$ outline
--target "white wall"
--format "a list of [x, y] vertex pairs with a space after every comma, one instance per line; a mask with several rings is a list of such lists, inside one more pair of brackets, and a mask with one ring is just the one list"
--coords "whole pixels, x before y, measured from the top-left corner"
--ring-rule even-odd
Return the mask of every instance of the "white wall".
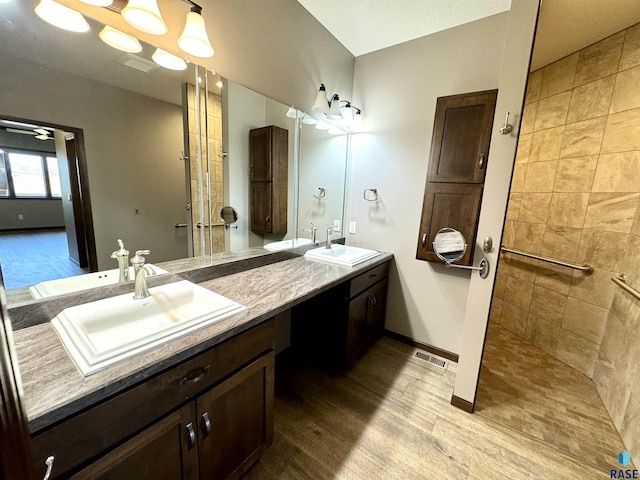
[[[357, 234], [347, 236], [348, 243], [386, 251], [394, 253], [396, 268], [391, 272], [386, 325], [387, 329], [454, 353], [459, 353], [469, 284], [470, 273], [445, 268], [436, 264], [415, 259], [424, 188], [426, 179], [436, 101], [439, 96], [498, 88], [508, 17], [509, 13], [504, 13], [356, 58], [354, 82], [354, 104], [362, 107], [365, 133], [353, 135], [351, 177], [347, 221], [357, 221]], [[380, 203], [370, 203], [361, 199], [364, 188], [378, 188]]]

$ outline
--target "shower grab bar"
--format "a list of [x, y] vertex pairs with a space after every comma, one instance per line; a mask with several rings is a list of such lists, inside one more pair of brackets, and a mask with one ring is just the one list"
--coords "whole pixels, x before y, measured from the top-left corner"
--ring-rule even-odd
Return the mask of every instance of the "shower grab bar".
[[501, 251], [539, 260], [573, 269], [582, 271], [588, 274], [593, 273], [593, 266], [586, 264], [581, 265], [573, 264], [565, 262], [555, 259], [543, 257], [516, 250], [511, 249], [501, 246]]
[[624, 274], [622, 274], [615, 277], [611, 277], [611, 280], [633, 296], [637, 299], [640, 299], [640, 292], [627, 284], [627, 280]]

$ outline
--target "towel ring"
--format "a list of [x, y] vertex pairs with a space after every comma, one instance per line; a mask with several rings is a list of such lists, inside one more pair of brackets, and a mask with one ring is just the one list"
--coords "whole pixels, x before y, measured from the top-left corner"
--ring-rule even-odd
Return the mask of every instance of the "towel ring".
[[326, 197], [326, 192], [325, 188], [321, 187], [318, 188], [319, 191], [317, 195], [313, 195], [313, 197], [317, 199], [321, 199]]
[[[363, 196], [364, 200], [371, 202], [377, 202], [379, 199], [378, 193], [376, 188], [372, 188], [374, 189], [365, 189], [364, 192]], [[367, 195], [368, 192], [372, 193], [370, 194], [372, 195]]]

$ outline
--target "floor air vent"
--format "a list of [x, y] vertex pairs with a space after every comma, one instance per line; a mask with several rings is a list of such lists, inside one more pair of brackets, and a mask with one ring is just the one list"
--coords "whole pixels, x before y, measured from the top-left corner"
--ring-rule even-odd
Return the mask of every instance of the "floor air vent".
[[447, 362], [439, 358], [435, 357], [432, 356], [422, 352], [416, 352], [415, 357], [419, 358], [433, 365], [443, 369], [446, 368]]

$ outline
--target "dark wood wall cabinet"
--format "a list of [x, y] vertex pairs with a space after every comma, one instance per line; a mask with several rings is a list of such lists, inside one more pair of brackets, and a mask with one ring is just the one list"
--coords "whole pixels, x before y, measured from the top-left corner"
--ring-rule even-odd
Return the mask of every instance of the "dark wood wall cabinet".
[[250, 216], [251, 230], [256, 233], [263, 234], [286, 234], [287, 230], [288, 163], [288, 131], [276, 126], [269, 126], [250, 130]]
[[55, 456], [55, 465], [52, 478], [93, 479], [235, 479], [241, 477], [273, 441], [274, 341], [274, 321], [270, 320], [120, 394], [32, 437], [33, 463], [39, 471], [49, 455]]
[[480, 206], [487, 163], [497, 95], [497, 90], [492, 90], [437, 98], [428, 176], [425, 188], [416, 259], [441, 262], [433, 251], [432, 243], [436, 234], [441, 228], [450, 227], [462, 232], [466, 239], [469, 247], [465, 256], [459, 263], [465, 265], [472, 265]]
[[336, 374], [353, 363], [383, 333], [385, 318], [389, 263], [388, 261], [369, 270], [350, 280], [316, 296], [292, 309], [292, 344], [294, 355], [305, 363]]

